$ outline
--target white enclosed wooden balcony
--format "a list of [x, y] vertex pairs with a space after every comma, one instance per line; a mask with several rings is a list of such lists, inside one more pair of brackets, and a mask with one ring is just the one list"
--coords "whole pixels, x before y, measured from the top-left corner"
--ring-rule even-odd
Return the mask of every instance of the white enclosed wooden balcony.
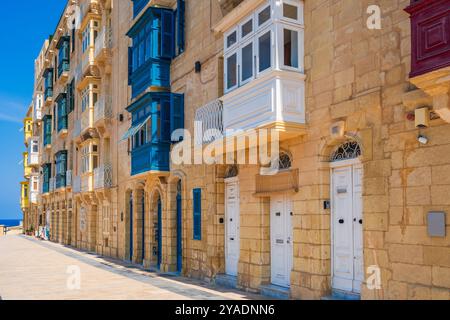
[[223, 34], [224, 38], [224, 95], [221, 99], [223, 103], [223, 127], [228, 136], [232, 130], [269, 129], [275, 129], [280, 132], [280, 138], [285, 139], [305, 134], [305, 90], [303, 1], [268, 0], [266, 1], [245, 1], [215, 26], [215, 30]]
[[42, 113], [42, 109], [44, 105], [44, 97], [43, 93], [37, 93], [34, 100], [33, 105], [33, 122], [39, 122], [41, 121], [43, 116]]
[[39, 138], [37, 137], [33, 137], [29, 139], [28, 144], [28, 166], [33, 167], [35, 167], [39, 166], [39, 145], [40, 147]]

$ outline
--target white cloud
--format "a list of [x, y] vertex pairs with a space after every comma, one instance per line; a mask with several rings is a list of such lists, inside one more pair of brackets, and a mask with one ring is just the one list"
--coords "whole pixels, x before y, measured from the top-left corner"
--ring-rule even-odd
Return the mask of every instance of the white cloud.
[[10, 95], [0, 93], [0, 122], [7, 122], [21, 124], [27, 110], [28, 104], [20, 98], [9, 96]]
[[6, 114], [0, 113], [0, 123], [1, 121], [5, 122], [9, 122], [13, 123], [22, 124], [22, 120], [13, 116]]

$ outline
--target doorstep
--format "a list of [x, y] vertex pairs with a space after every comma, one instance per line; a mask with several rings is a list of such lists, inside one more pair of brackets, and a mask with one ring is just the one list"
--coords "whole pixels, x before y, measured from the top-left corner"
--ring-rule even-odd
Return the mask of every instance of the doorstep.
[[214, 281], [215, 285], [220, 286], [226, 288], [236, 289], [237, 287], [237, 277], [224, 274], [219, 274], [218, 276], [217, 274]]
[[333, 290], [331, 295], [329, 296], [322, 297], [321, 300], [339, 300], [356, 301], [361, 300], [360, 294], [338, 290]]
[[290, 298], [290, 288], [278, 286], [276, 285], [271, 284], [269, 285], [265, 285], [260, 287], [261, 293], [262, 295], [277, 299], [284, 300], [289, 300]]

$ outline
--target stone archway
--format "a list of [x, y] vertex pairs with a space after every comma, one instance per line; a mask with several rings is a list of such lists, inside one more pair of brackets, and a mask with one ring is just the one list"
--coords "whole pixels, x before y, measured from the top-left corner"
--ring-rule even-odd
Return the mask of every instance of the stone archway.
[[169, 181], [168, 188], [167, 214], [164, 218], [165, 226], [165, 245], [164, 270], [171, 272], [177, 272], [182, 273], [185, 268], [185, 261], [186, 233], [186, 223], [187, 219], [186, 214], [186, 183], [185, 174], [178, 170]]
[[[319, 157], [318, 178], [321, 183], [321, 192], [320, 197], [324, 204], [324, 213], [327, 217], [324, 219], [320, 228], [329, 230], [327, 240], [322, 243], [329, 248], [330, 255], [326, 262], [329, 267], [330, 273], [328, 280], [323, 283], [325, 291], [329, 293], [330, 291], [340, 287], [334, 279], [336, 260], [335, 252], [336, 232], [336, 226], [346, 226], [355, 223], [359, 223], [360, 218], [352, 217], [347, 217], [343, 218], [335, 209], [338, 200], [338, 196], [344, 195], [343, 191], [353, 192], [354, 182], [353, 176], [348, 180], [352, 185], [347, 188], [341, 188], [341, 184], [332, 182], [337, 174], [343, 174], [347, 172], [352, 175], [356, 173], [360, 176], [358, 189], [363, 182], [363, 164], [366, 160], [370, 160], [371, 152], [365, 153], [366, 149], [371, 149], [371, 145], [358, 133], [348, 132], [341, 137], [334, 138], [330, 137], [322, 141], [319, 151]], [[361, 208], [363, 203], [362, 193], [360, 193], [361, 199]], [[348, 165], [350, 169], [346, 171]]]
[[146, 267], [153, 269], [162, 270], [164, 257], [163, 252], [163, 237], [164, 233], [163, 214], [163, 209], [164, 199], [160, 188], [155, 186], [150, 194], [149, 203], [149, 215], [146, 223], [148, 226], [146, 234], [146, 244], [149, 248], [145, 263]]

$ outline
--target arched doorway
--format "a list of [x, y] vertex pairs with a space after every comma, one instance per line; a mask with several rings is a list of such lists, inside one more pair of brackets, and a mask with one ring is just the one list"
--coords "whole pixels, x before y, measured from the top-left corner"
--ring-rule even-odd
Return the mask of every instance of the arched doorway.
[[128, 201], [129, 201], [128, 205], [129, 209], [129, 231], [128, 229], [129, 237], [129, 254], [128, 258], [131, 263], [133, 260], [134, 243], [133, 236], [134, 235], [133, 228], [134, 223], [133, 222], [134, 218], [133, 209], [133, 194], [134, 193], [130, 192]]
[[145, 193], [146, 192], [142, 191], [141, 198], [141, 219], [142, 217], [141, 226], [141, 238], [142, 236], [141, 245], [141, 253], [142, 263], [144, 266], [145, 258], [146, 258], [145, 255]]
[[226, 169], [224, 177], [225, 189], [225, 258], [225, 272], [228, 276], [237, 277], [238, 273], [238, 268], [240, 256], [240, 188], [238, 175], [239, 173], [239, 169], [237, 165], [231, 165]]
[[156, 253], [157, 259], [157, 263], [156, 265], [159, 270], [161, 268], [162, 260], [162, 204], [161, 199], [162, 198], [158, 197], [157, 204], [156, 219], [157, 223], [155, 225], [155, 232], [157, 244], [157, 255]]
[[148, 236], [149, 240], [150, 256], [147, 260], [151, 269], [155, 269], [160, 270], [163, 263], [162, 247], [163, 243], [163, 235], [162, 214], [163, 206], [161, 194], [157, 189], [152, 194], [150, 198], [150, 206], [148, 223], [149, 227], [149, 234]]
[[361, 290], [361, 285], [364, 279], [363, 262], [363, 218], [362, 201], [363, 167], [360, 160], [361, 152], [361, 146], [355, 141], [349, 141], [337, 147], [330, 157], [331, 177], [331, 196], [332, 200], [331, 221], [332, 265], [332, 286], [334, 290], [339, 290], [359, 294]]

